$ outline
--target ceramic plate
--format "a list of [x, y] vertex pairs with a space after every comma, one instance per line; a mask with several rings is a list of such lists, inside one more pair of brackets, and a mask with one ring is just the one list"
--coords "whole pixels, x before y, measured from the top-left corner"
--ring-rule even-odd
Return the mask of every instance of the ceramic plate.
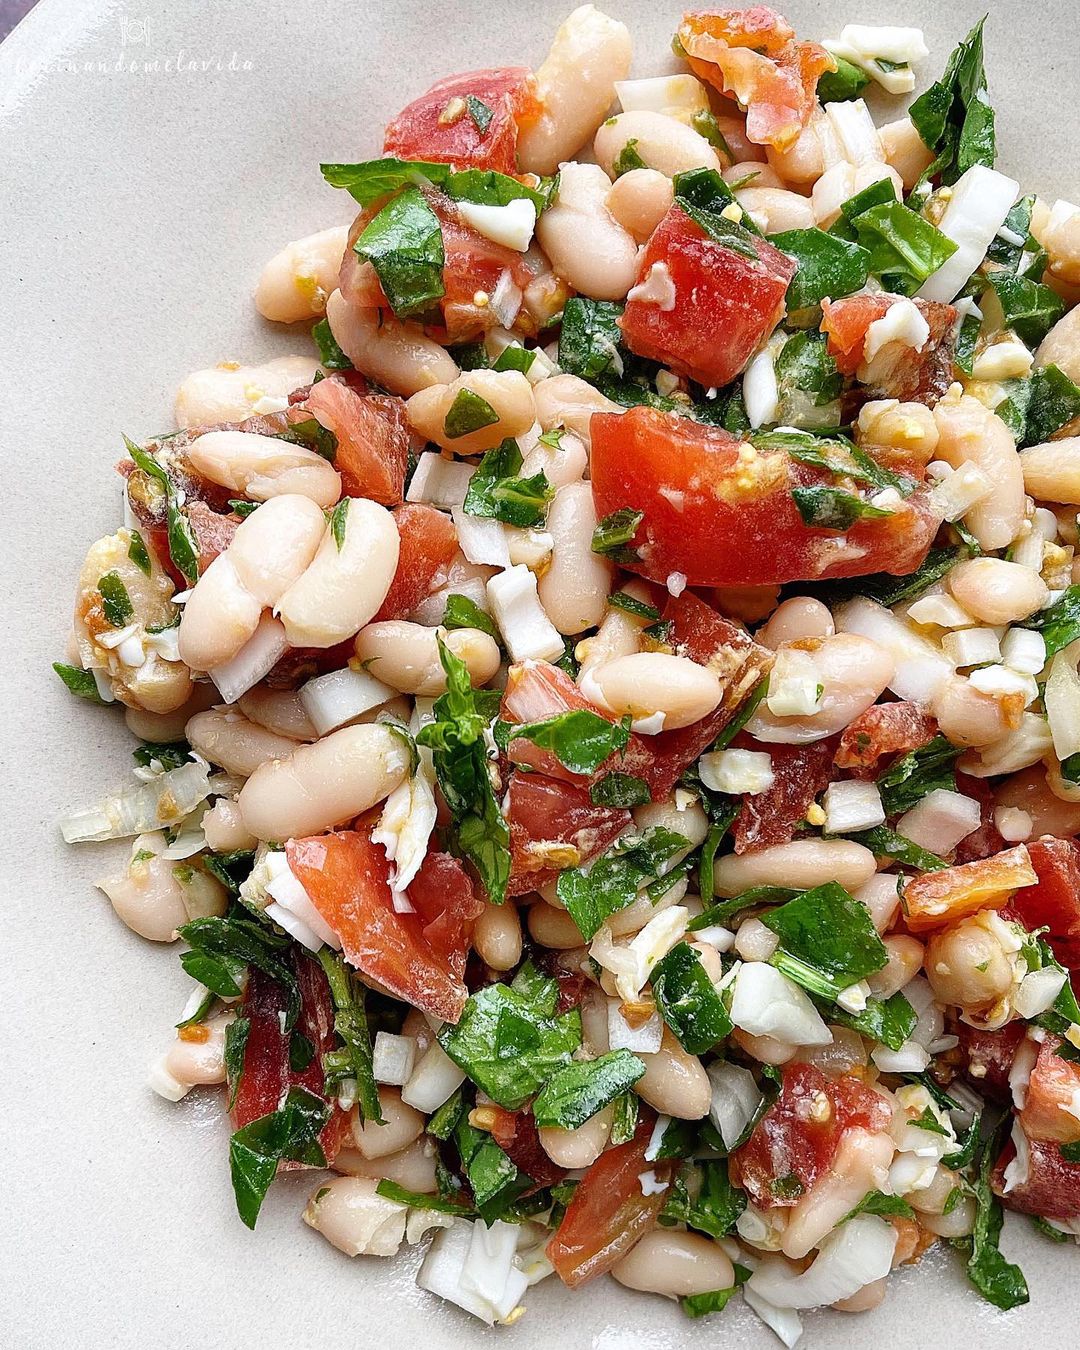
[[[48, 668], [63, 653], [76, 574], [88, 544], [120, 520], [120, 432], [139, 438], [170, 427], [174, 387], [187, 372], [228, 358], [247, 362], [308, 348], [304, 339], [260, 321], [249, 298], [262, 263], [287, 240], [350, 218], [349, 200], [322, 183], [317, 163], [377, 155], [384, 121], [442, 74], [488, 65], [538, 63], [571, 0], [495, 4], [479, 0], [263, 0], [255, 6], [196, 0], [43, 0], [0, 49], [2, 229], [0, 452], [4, 475], [0, 630], [7, 653], [3, 742], [4, 900], [3, 1153], [7, 1178], [0, 1278], [4, 1344], [24, 1350], [369, 1346], [567, 1348], [778, 1346], [740, 1300], [719, 1319], [690, 1324], [674, 1305], [602, 1281], [573, 1296], [551, 1280], [530, 1293], [527, 1316], [514, 1329], [493, 1332], [413, 1286], [414, 1258], [348, 1260], [300, 1224], [310, 1176], [285, 1178], [272, 1191], [254, 1235], [235, 1217], [227, 1172], [226, 1131], [216, 1092], [169, 1105], [145, 1088], [146, 1065], [161, 1051], [186, 993], [175, 950], [151, 946], [124, 929], [93, 884], [127, 846], [62, 847], [54, 820], [128, 776], [131, 744], [117, 713], [72, 701]], [[1023, 1219], [1009, 1219], [1004, 1250], [1024, 1264], [1032, 1303], [1005, 1317], [969, 1290], [953, 1252], [936, 1252], [893, 1279], [883, 1307], [863, 1317], [810, 1314], [804, 1346], [1059, 1347], [1076, 1344], [1077, 1252], [1037, 1237]], [[1080, 86], [1071, 4], [991, 3], [987, 65], [999, 122], [1000, 167], [1043, 195], [1077, 198], [1076, 131]], [[834, 36], [844, 22], [921, 24], [933, 52], [922, 73], [932, 79], [986, 2], [829, 4], [800, 0], [780, 6], [804, 37]], [[669, 0], [609, 0], [635, 36], [635, 75], [662, 73], [680, 8]]]

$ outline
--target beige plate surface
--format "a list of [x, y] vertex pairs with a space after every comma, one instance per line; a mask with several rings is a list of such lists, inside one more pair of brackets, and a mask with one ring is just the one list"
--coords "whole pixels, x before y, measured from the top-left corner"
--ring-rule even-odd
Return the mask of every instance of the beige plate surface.
[[[778, 1345], [740, 1302], [719, 1318], [691, 1324], [673, 1306], [602, 1281], [575, 1297], [550, 1281], [530, 1295], [528, 1315], [514, 1330], [492, 1333], [412, 1286], [413, 1259], [348, 1261], [299, 1223], [310, 1179], [290, 1178], [275, 1187], [254, 1236], [234, 1216], [218, 1100], [197, 1094], [175, 1107], [151, 1096], [143, 1079], [186, 995], [175, 951], [150, 947], [121, 926], [92, 883], [124, 849], [63, 850], [54, 820], [127, 776], [131, 743], [117, 715], [72, 701], [47, 668], [63, 652], [74, 578], [88, 543], [120, 522], [120, 431], [138, 438], [169, 427], [172, 393], [183, 374], [222, 359], [258, 360], [308, 345], [259, 321], [248, 298], [262, 262], [287, 240], [351, 217], [347, 198], [321, 183], [317, 162], [376, 155], [385, 118], [442, 74], [487, 65], [537, 63], [571, 0], [427, 0], [219, 3], [208, 0], [44, 0], [0, 50], [0, 149], [2, 153], [0, 460], [4, 471], [0, 631], [7, 651], [2, 740], [4, 1014], [0, 1046], [5, 1172], [0, 1268], [0, 1344], [24, 1350], [369, 1346], [445, 1348], [499, 1342], [519, 1349]], [[1074, 151], [1080, 88], [1072, 4], [872, 0], [854, 8], [801, 0], [783, 7], [805, 37], [834, 35], [845, 20], [922, 24], [932, 50], [927, 79], [987, 5], [990, 74], [1004, 168], [1050, 197], [1080, 192]], [[1010, 1219], [1006, 1250], [1022, 1260], [1033, 1292], [1030, 1306], [1004, 1318], [967, 1290], [949, 1251], [894, 1279], [885, 1306], [862, 1319], [819, 1313], [806, 1318], [808, 1346], [1061, 1347], [1077, 1344], [1079, 1256]], [[610, 0], [635, 33], [636, 75], [665, 71], [676, 4]]]

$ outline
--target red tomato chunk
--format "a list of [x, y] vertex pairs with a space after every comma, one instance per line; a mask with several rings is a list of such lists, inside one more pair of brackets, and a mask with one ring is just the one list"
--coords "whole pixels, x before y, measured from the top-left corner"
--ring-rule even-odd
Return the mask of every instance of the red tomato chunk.
[[591, 420], [593, 493], [599, 519], [625, 506], [645, 513], [635, 541], [639, 559], [629, 569], [664, 585], [670, 575], [681, 573], [692, 586], [745, 586], [863, 575], [883, 571], [905, 576], [924, 560], [939, 524], [919, 489], [887, 517], [858, 521], [844, 533], [805, 526], [791, 494], [791, 488], [831, 483], [830, 475], [794, 461], [782, 449], [756, 450], [730, 433], [672, 414], [637, 406], [622, 414], [596, 413]]
[[360, 394], [343, 382], [324, 380], [312, 386], [305, 405], [321, 424], [333, 433], [337, 441], [334, 464], [341, 475], [343, 496], [368, 498], [388, 507], [402, 501], [409, 449], [409, 434], [403, 399], [388, 395]]
[[1058, 960], [1070, 970], [1080, 970], [1080, 846], [1074, 840], [1046, 837], [1030, 842], [1028, 849], [1032, 864], [1039, 879], [1037, 884], [1017, 891], [1011, 899], [1009, 908], [1028, 929], [1049, 928], [1048, 939]]
[[624, 809], [594, 805], [584, 788], [537, 773], [514, 772], [510, 780], [506, 812], [511, 834], [512, 874], [508, 890], [511, 895], [525, 894], [554, 879], [562, 868], [579, 865], [609, 846], [631, 824], [630, 812]]
[[[916, 304], [931, 330], [924, 347], [918, 351], [902, 345], [897, 348], [895, 359], [880, 375], [871, 397], [885, 397], [934, 403], [945, 393], [952, 380], [952, 338], [958, 313], [952, 305], [916, 299]], [[843, 374], [854, 375], [863, 360], [866, 335], [871, 324], [884, 316], [903, 296], [880, 294], [854, 296], [823, 304], [821, 330], [829, 336], [828, 349]]]
[[758, 256], [753, 259], [713, 240], [678, 205], [671, 207], [650, 238], [641, 256], [638, 283], [645, 282], [654, 263], [665, 266], [676, 291], [672, 309], [630, 294], [620, 324], [628, 348], [640, 355], [660, 362], [706, 386], [723, 387], [736, 377], [769, 336], [784, 313], [784, 296], [797, 264], [763, 239], [749, 235]]
[[444, 513], [424, 504], [407, 503], [396, 508], [393, 513], [399, 536], [399, 560], [388, 593], [375, 617], [375, 621], [405, 619], [433, 591], [441, 585], [457, 552], [457, 534], [451, 518]]

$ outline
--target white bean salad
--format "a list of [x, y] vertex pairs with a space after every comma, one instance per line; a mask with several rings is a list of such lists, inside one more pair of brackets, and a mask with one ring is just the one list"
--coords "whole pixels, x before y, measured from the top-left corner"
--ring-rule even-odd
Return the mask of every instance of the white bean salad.
[[127, 868], [99, 882], [121, 921], [151, 942], [179, 942], [193, 990], [149, 1084], [168, 1100], [220, 1085], [238, 1217], [251, 1228], [279, 1170], [319, 1169], [303, 1220], [348, 1256], [385, 1257], [423, 1243], [417, 1283], [489, 1324], [516, 1322], [549, 1275], [574, 1289], [603, 1274], [705, 1318], [738, 1296], [790, 1347], [807, 1308], [872, 1309], [885, 1297], [889, 1272], [947, 1240], [979, 1294], [1002, 1310], [1028, 1301], [1024, 1274], [999, 1251], [1004, 1205], [1056, 1243], [1080, 1238], [1080, 561], [1080, 207], [1041, 200], [998, 169], [980, 22], [906, 111], [877, 126], [862, 96], [868, 85], [907, 95], [928, 52], [919, 29], [846, 25], [834, 40], [804, 41], [770, 8], [687, 12], [673, 37], [677, 71], [633, 80], [627, 27], [587, 4], [569, 15], [542, 64], [452, 75], [412, 102], [386, 126], [383, 158], [321, 168], [361, 209], [355, 221], [288, 244], [262, 271], [255, 302], [268, 321], [313, 324], [314, 353], [197, 371], [179, 387], [176, 432], [124, 445], [125, 525], [92, 545], [79, 578], [69, 659], [54, 668], [74, 695], [122, 708], [138, 744], [134, 784], [61, 822], [68, 842], [132, 839]]

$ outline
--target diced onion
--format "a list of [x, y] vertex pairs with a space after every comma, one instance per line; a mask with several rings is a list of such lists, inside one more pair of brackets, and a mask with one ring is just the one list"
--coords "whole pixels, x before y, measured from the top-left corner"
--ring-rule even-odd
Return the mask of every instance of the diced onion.
[[552, 661], [563, 655], [564, 640], [548, 617], [539, 600], [535, 575], [523, 565], [515, 565], [490, 578], [487, 584], [487, 592], [492, 611], [513, 660], [519, 663], [529, 659]]
[[255, 632], [232, 659], [208, 672], [225, 703], [232, 704], [267, 675], [288, 649], [288, 642], [283, 625], [269, 614], [264, 613]]
[[953, 667], [936, 646], [913, 630], [889, 610], [866, 597], [859, 597], [839, 606], [834, 615], [837, 631], [855, 633], [871, 639], [890, 652], [896, 664], [889, 686], [900, 698], [927, 705], [953, 672]]
[[925, 595], [907, 606], [907, 614], [914, 622], [925, 625], [933, 625], [950, 629], [967, 627], [975, 622], [972, 616], [950, 596], [943, 593]]
[[981, 809], [979, 802], [962, 794], [946, 789], [934, 789], [899, 819], [896, 826], [897, 832], [919, 846], [939, 855], [950, 853], [969, 834], [980, 827]]
[[209, 792], [209, 766], [203, 761], [187, 763], [107, 798], [97, 807], [73, 813], [60, 822], [61, 833], [67, 843], [96, 842], [133, 836], [175, 825], [205, 800]]
[[989, 746], [965, 753], [958, 762], [958, 767], [971, 776], [986, 777], [1015, 773], [1038, 762], [1053, 751], [1053, 742], [1050, 729], [1045, 716], [1024, 712], [1020, 726]]
[[827, 1045], [833, 1037], [807, 994], [774, 967], [764, 962], [746, 962], [740, 969], [734, 983], [730, 1014], [734, 1024], [753, 1035], [769, 1036], [793, 1045]]
[[[919, 298], [944, 302], [951, 301], [978, 266], [1017, 198], [1020, 184], [997, 171], [980, 164], [970, 167], [952, 187], [951, 195], [937, 229], [958, 245], [956, 250], [923, 284], [918, 293]], [[830, 109], [840, 105], [830, 104]]]
[[511, 329], [522, 306], [523, 293], [520, 287], [514, 282], [510, 268], [504, 268], [490, 296], [490, 306], [492, 311], [504, 327]]
[[475, 516], [467, 513], [460, 507], [454, 507], [451, 514], [457, 531], [458, 545], [469, 563], [494, 566], [505, 569], [512, 566], [506, 533], [502, 523], [492, 518]]
[[702, 783], [710, 790], [731, 794], [746, 793], [753, 795], [767, 791], [773, 785], [774, 777], [771, 757], [767, 752], [738, 749], [728, 749], [702, 755], [699, 761], [699, 769]]
[[743, 395], [748, 422], [753, 430], [777, 421], [779, 407], [779, 390], [775, 367], [771, 353], [767, 348], [753, 357], [745, 371], [743, 379]]
[[850, 101], [830, 102], [825, 110], [849, 164], [856, 168], [864, 164], [883, 162], [885, 157], [879, 135], [864, 100], [859, 99]]
[[965, 462], [960, 468], [946, 475], [931, 489], [928, 500], [929, 508], [944, 520], [953, 521], [960, 519], [975, 505], [987, 498], [993, 492], [993, 484], [987, 475], [972, 462]]
[[376, 1034], [373, 1049], [373, 1076], [377, 1082], [404, 1087], [412, 1075], [417, 1051], [417, 1042], [414, 1037], [399, 1035], [379, 1030]]
[[733, 1148], [756, 1115], [762, 1101], [762, 1094], [751, 1071], [727, 1061], [715, 1061], [706, 1069], [712, 1085], [712, 1096], [709, 1112], [710, 1120], [720, 1134], [726, 1148]]
[[299, 691], [300, 699], [312, 723], [321, 736], [346, 725], [397, 696], [396, 692], [373, 677], [366, 671], [347, 667], [315, 677], [303, 685]]
[[608, 1003], [608, 1024], [609, 1046], [611, 1050], [625, 1049], [635, 1053], [657, 1053], [661, 1047], [663, 1023], [659, 1014], [654, 1012], [645, 1022], [632, 1027], [622, 1014], [620, 1000], [610, 999]]
[[406, 501], [413, 503], [423, 503], [442, 509], [450, 509], [463, 503], [474, 471], [474, 466], [465, 462], [451, 459], [434, 452], [424, 452], [420, 457], [406, 494]]
[[884, 823], [885, 815], [879, 791], [875, 783], [852, 780], [845, 780], [831, 783], [824, 794], [823, 805], [826, 815], [824, 829], [831, 834], [842, 834], [869, 829]]
[[1001, 654], [997, 633], [991, 628], [970, 628], [945, 634], [942, 639], [942, 651], [958, 667], [968, 667], [989, 662], [1000, 662]]
[[686, 74], [673, 75], [617, 81], [614, 87], [623, 111], [647, 111], [672, 114], [676, 109], [691, 114], [698, 111], [709, 112], [708, 97], [704, 86], [693, 76]]
[[875, 1215], [861, 1214], [834, 1229], [822, 1242], [814, 1262], [801, 1274], [780, 1258], [763, 1259], [746, 1286], [778, 1307], [805, 1309], [828, 1305], [852, 1296], [865, 1286], [888, 1275], [898, 1237], [896, 1229], [884, 1219]]
[[1050, 1008], [1063, 988], [1067, 975], [1064, 970], [1051, 968], [1028, 972], [1012, 999], [1014, 1010], [1023, 1018], [1030, 1019], [1039, 1016]]
[[747, 1304], [789, 1350], [793, 1350], [802, 1335], [803, 1328], [798, 1313], [793, 1309], [779, 1308], [746, 1285], [743, 1288], [743, 1295]]
[[520, 1227], [497, 1220], [489, 1227], [482, 1222], [455, 1219], [452, 1225], [437, 1232], [415, 1279], [419, 1287], [450, 1301], [490, 1325], [509, 1317], [528, 1287], [528, 1279], [513, 1265]]
[[433, 1112], [447, 1100], [464, 1080], [466, 1075], [445, 1053], [437, 1041], [433, 1041], [414, 1069], [401, 1094], [402, 1099], [406, 1104], [428, 1113]]
[[1044, 692], [1044, 702], [1055, 754], [1060, 762], [1080, 751], [1080, 676], [1077, 666], [1080, 655], [1080, 643], [1073, 643], [1055, 655], [1051, 662]]

